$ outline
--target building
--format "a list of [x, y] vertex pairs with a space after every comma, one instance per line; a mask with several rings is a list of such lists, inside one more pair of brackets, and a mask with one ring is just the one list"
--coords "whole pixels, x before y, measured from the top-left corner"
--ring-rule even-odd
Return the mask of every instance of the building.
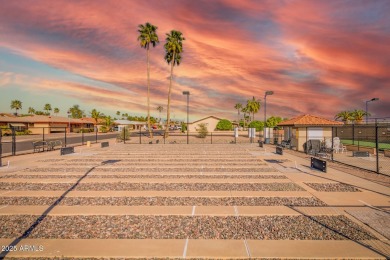
[[33, 134], [46, 134], [62, 132], [70, 132], [78, 132], [82, 129], [91, 129], [93, 132], [93, 124], [89, 122], [84, 121], [80, 119], [76, 119], [64, 117], [52, 116], [35, 115], [19, 116], [11, 116], [3, 114], [0, 117], [0, 126], [9, 128], [13, 127], [16, 131], [20, 131], [29, 130]]
[[339, 126], [344, 124], [341, 122], [330, 120], [316, 116], [306, 114], [282, 122], [277, 125], [284, 128], [284, 140], [291, 140], [291, 146], [295, 149], [299, 151], [304, 151], [307, 140], [320, 140], [324, 141], [326, 137], [327, 138], [332, 138], [332, 126]]
[[128, 127], [129, 130], [139, 130], [145, 127], [146, 127], [147, 123], [142, 121], [138, 121], [122, 120], [115, 120], [114, 122], [117, 126], [118, 127], [118, 131], [123, 131], [121, 130], [125, 127]]
[[222, 119], [214, 116], [208, 116], [208, 117], [189, 123], [189, 132], [197, 132], [197, 129], [200, 127], [197, 125], [204, 123], [207, 127], [208, 131], [211, 132], [215, 131], [217, 124]]

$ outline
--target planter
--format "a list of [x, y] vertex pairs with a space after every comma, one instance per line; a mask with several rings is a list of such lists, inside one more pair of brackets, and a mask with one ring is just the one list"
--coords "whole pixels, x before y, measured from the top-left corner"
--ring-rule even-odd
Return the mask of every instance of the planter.
[[375, 148], [360, 146], [355, 145], [351, 145], [345, 144], [345, 145], [347, 149], [347, 151], [358, 151], [369, 152], [371, 154], [376, 155], [376, 150]]

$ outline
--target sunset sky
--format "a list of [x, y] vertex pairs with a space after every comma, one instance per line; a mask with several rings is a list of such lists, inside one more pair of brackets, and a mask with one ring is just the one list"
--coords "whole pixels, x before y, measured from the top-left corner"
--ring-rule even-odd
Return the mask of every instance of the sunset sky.
[[[213, 115], [233, 120], [238, 116], [234, 106], [238, 102], [244, 103], [253, 96], [263, 100], [265, 90], [273, 90], [275, 95], [267, 97], [267, 115], [292, 117], [307, 113], [332, 118], [336, 113], [344, 110], [365, 109], [365, 101], [377, 96], [380, 100], [369, 104], [369, 110], [373, 117], [390, 117], [390, 0], [313, 1], [273, 0], [268, 1], [232, 0], [215, 1], [171, 0], [126, 1], [122, 0], [80, 1], [59, 0], [35, 1], [16, 1], [0, 0], [0, 112], [10, 112], [10, 101], [16, 99], [23, 101], [22, 113], [26, 113], [29, 106], [41, 111], [46, 102], [60, 109], [60, 115], [65, 115], [69, 107], [77, 103], [87, 113], [95, 108], [108, 115], [114, 115], [117, 110], [134, 115], [146, 115], [146, 51], [139, 46], [137, 28], [139, 24], [149, 22], [157, 26], [160, 44], [151, 50], [151, 113], [158, 118], [157, 106], [161, 105], [166, 109], [170, 70], [164, 59], [165, 34], [173, 29], [181, 31], [186, 39], [183, 46], [182, 64], [174, 69], [174, 81], [171, 111], [171, 118], [184, 119], [186, 111], [186, 99], [181, 92], [187, 90], [191, 92], [190, 101], [191, 121], [209, 115]], [[256, 116], [257, 120], [263, 118], [263, 107]]]

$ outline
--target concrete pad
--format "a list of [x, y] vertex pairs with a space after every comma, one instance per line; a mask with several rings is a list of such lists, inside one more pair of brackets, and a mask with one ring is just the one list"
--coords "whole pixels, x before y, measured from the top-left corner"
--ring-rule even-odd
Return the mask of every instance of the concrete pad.
[[195, 209], [195, 214], [196, 216], [203, 215], [215, 216], [222, 215], [235, 215], [234, 208], [231, 206], [196, 206]]
[[308, 182], [325, 183], [336, 183], [335, 181], [329, 180], [322, 178], [319, 176], [315, 176], [300, 172], [296, 173], [285, 173], [283, 174], [287, 177], [292, 181], [297, 182]]
[[237, 206], [239, 216], [254, 216], [273, 215], [277, 215], [281, 216], [288, 215], [292, 216], [297, 215], [302, 215], [296, 211], [285, 206]]
[[189, 240], [187, 252], [186, 257], [189, 258], [194, 257], [192, 258], [199, 257], [210, 258], [214, 257], [223, 258], [232, 257], [241, 258], [245, 258], [249, 257], [246, 251], [244, 241], [242, 240]]
[[[192, 206], [55, 206], [49, 213], [48, 215], [192, 215]], [[0, 209], [0, 215], [12, 215], [23, 214], [40, 215], [50, 207], [48, 206], [7, 206]]]
[[[165, 257], [178, 258], [182, 257], [185, 240], [180, 240], [162, 239], [160, 240], [152, 239], [133, 240], [125, 239], [46, 239], [24, 239], [18, 244], [18, 248], [22, 245], [43, 245], [43, 251], [27, 252], [18, 251], [14, 252], [11, 252], [6, 256], [11, 257], [61, 257], [65, 256], [70, 257], [137, 257]], [[0, 239], [0, 245], [8, 245], [13, 241], [9, 239]]]
[[[80, 181], [83, 183], [116, 183], [120, 182], [125, 183], [260, 183], [258, 184], [265, 183], [276, 183], [274, 182], [283, 183], [291, 183], [290, 179], [230, 179], [232, 178], [226, 179], [162, 179], [164, 178], [156, 179], [144, 179], [146, 178], [138, 179], [119, 179], [113, 178], [95, 179], [87, 178]], [[20, 180], [17, 182], [27, 182], [29, 181]], [[32, 183], [37, 183], [41, 180], [36, 180]], [[66, 182], [64, 181], [58, 181], [61, 182]], [[56, 179], [59, 180], [61, 179]]]
[[306, 191], [231, 191], [231, 196], [238, 197], [312, 197], [314, 196], [310, 193]]
[[332, 240], [317, 241], [307, 240], [253, 240], [248, 240], [247, 242], [249, 246], [252, 257], [263, 257], [276, 258], [280, 257], [297, 258], [344, 258], [373, 259], [386, 259], [385, 257], [380, 255], [369, 249], [352, 241], [340, 240], [342, 241]]
[[319, 215], [345, 215], [344, 208], [342, 207], [311, 207], [295, 206], [294, 209], [296, 209], [306, 215], [314, 216]]
[[390, 206], [390, 197], [382, 195], [372, 192], [366, 191], [361, 192], [312, 192], [313, 195], [324, 202], [329, 205], [353, 206], [360, 206], [365, 205], [363, 202], [367, 203], [374, 206]]

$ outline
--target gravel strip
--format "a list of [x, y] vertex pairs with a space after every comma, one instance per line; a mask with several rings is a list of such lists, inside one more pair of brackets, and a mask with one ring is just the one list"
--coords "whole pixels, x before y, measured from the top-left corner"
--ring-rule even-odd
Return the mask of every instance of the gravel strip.
[[[212, 163], [219, 162], [241, 162], [241, 164], [253, 162], [264, 163], [261, 159], [253, 158], [241, 158], [237, 159], [237, 158], [228, 160], [223, 158], [224, 159], [218, 158], [189, 158], [191, 159], [180, 158], [180, 162], [202, 162], [206, 163], [208, 162]], [[119, 161], [124, 162], [138, 162], [136, 163], [145, 162], [156, 162], [156, 158], [130, 158], [132, 159], [125, 158], [127, 159], [122, 159]], [[105, 160], [106, 159], [94, 159], [90, 158], [92, 159], [76, 159], [68, 160], [67, 162], [79, 163], [84, 162], [90, 163], [93, 162], [101, 162]], [[158, 162], [166, 162], [164, 161], [171, 162], [172, 160], [173, 159], [169, 159], [159, 158]], [[114, 158], [117, 159], [119, 158]]]
[[[314, 197], [66, 197], [56, 204], [58, 205], [67, 206], [280, 206], [284, 205], [289, 206], [324, 206], [328, 205]], [[51, 205], [57, 201], [58, 197], [0, 197], [0, 205]]]
[[304, 183], [313, 189], [317, 191], [326, 192], [361, 192], [360, 190], [350, 185], [345, 184], [341, 183]]
[[[101, 215], [99, 216], [47, 216], [32, 230], [28, 230], [28, 238], [39, 239], [187, 239], [241, 239], [274, 240], [342, 240], [348, 239], [359, 240], [377, 239], [361, 227], [344, 216], [318, 216], [314, 217], [298, 216], [274, 216], [244, 217], [226, 216], [137, 216], [132, 215], [120, 216], [113, 216]], [[2, 215], [0, 219], [0, 238], [15, 238], [20, 236], [37, 220], [37, 216], [25, 215]]]
[[[255, 174], [241, 175], [201, 175], [197, 174], [193, 175], [183, 174], [164, 174], [132, 174], [124, 175], [126, 174], [99, 175], [95, 175], [91, 174], [85, 178], [94, 178], [101, 179], [106, 178], [129, 179], [183, 179], [287, 179], [286, 175], [259, 175]], [[76, 175], [72, 174], [62, 175], [26, 175], [20, 175], [15, 174], [9, 175], [0, 176], [0, 179], [6, 179], [10, 178], [21, 179], [56, 179], [56, 178], [60, 179], [79, 178], [83, 176], [83, 174]]]
[[[229, 190], [244, 191], [305, 191], [303, 188], [294, 183], [139, 183], [118, 182], [114, 183], [79, 183], [73, 190], [86, 191], [146, 191], [150, 190], [161, 191], [223, 191]], [[73, 183], [46, 183], [42, 184], [38, 183], [0, 183], [0, 190], [67, 190], [73, 186]]]

